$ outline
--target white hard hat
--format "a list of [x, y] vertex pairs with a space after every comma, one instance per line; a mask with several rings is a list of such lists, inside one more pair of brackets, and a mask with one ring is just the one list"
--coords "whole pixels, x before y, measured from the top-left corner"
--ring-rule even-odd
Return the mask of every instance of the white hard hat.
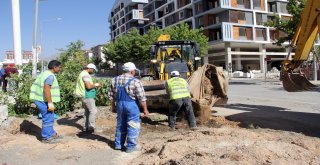
[[86, 67], [91, 69], [95, 69], [93, 70], [97, 71], [97, 69], [95, 65], [91, 63], [86, 66]]
[[131, 71], [138, 70], [135, 65], [135, 64], [131, 62], [128, 62], [123, 65], [123, 70], [126, 71]]
[[171, 74], [171, 76], [179, 76], [180, 75], [178, 71], [173, 71], [169, 74]]

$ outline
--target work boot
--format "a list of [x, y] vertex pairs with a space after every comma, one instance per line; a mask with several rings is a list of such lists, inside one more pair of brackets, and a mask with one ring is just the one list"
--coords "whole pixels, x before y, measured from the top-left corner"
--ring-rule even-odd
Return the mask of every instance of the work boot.
[[63, 139], [63, 136], [56, 133], [52, 136], [52, 138], [57, 139]]
[[42, 141], [40, 142], [50, 144], [54, 144], [59, 142], [59, 140], [52, 137], [47, 139], [42, 139]]
[[137, 151], [141, 151], [141, 147], [137, 145], [138, 146], [134, 146], [136, 147], [130, 149], [126, 149], [126, 153], [131, 153]]
[[169, 127], [169, 131], [176, 131], [176, 128], [174, 127]]
[[195, 127], [190, 127], [190, 130], [194, 131], [198, 130], [198, 127], [194, 126]]

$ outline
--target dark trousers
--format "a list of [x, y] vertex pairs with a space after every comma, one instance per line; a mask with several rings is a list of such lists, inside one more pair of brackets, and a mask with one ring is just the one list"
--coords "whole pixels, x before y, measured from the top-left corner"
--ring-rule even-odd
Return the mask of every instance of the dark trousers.
[[179, 98], [181, 99], [171, 100], [170, 99], [169, 106], [169, 116], [168, 120], [169, 124], [169, 127], [174, 128], [176, 124], [176, 116], [180, 109], [184, 109], [185, 111], [186, 116], [188, 121], [189, 127], [196, 127], [196, 121], [193, 110], [192, 105], [191, 99], [189, 98]]
[[8, 81], [7, 80], [3, 80], [2, 89], [3, 92], [7, 92], [7, 87]]

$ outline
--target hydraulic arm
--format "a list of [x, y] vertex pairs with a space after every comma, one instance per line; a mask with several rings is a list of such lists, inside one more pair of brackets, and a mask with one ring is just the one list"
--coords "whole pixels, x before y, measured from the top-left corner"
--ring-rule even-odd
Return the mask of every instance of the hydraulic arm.
[[320, 4], [319, 0], [307, 0], [305, 7], [301, 15], [301, 20], [296, 30], [290, 46], [293, 48], [296, 47], [295, 54], [293, 60], [287, 60], [283, 61], [282, 76], [283, 85], [286, 91], [293, 91], [306, 90], [310, 88], [315, 86], [308, 81], [305, 76], [299, 73], [293, 73], [293, 70], [299, 67], [303, 62], [307, 60], [316, 38], [319, 33], [320, 21]]

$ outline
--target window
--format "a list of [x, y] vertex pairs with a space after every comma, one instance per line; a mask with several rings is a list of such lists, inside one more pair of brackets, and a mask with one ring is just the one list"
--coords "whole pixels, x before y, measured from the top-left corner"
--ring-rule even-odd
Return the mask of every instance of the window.
[[180, 20], [184, 18], [184, 11], [180, 11], [179, 14], [179, 18]]
[[198, 18], [198, 27], [204, 26], [203, 25], [203, 17], [199, 17], [201, 18]]
[[169, 12], [169, 7], [167, 5], [164, 9], [164, 14], [170, 13]]
[[263, 23], [262, 14], [261, 13], [257, 13], [256, 16], [256, 24], [258, 25], [262, 25]]
[[256, 31], [256, 40], [265, 41], [266, 39], [266, 30], [265, 29], [257, 28]]
[[245, 20], [245, 13], [243, 12], [238, 12], [238, 19], [241, 20]]
[[217, 25], [220, 21], [219, 20], [219, 16], [217, 16], [215, 17], [216, 21], [215, 19], [216, 23]]
[[286, 9], [287, 5], [286, 3], [281, 3], [280, 8], [281, 6], [281, 13], [288, 13], [287, 8]]
[[246, 37], [246, 28], [240, 27], [239, 28], [239, 36], [242, 37]]
[[262, 35], [263, 32], [263, 29], [256, 29], [256, 36], [259, 37], [263, 37], [263, 33]]
[[237, 4], [240, 5], [244, 5], [244, 1], [242, 0], [237, 0]]
[[253, 0], [253, 8], [256, 9], [261, 9], [261, 0]]

